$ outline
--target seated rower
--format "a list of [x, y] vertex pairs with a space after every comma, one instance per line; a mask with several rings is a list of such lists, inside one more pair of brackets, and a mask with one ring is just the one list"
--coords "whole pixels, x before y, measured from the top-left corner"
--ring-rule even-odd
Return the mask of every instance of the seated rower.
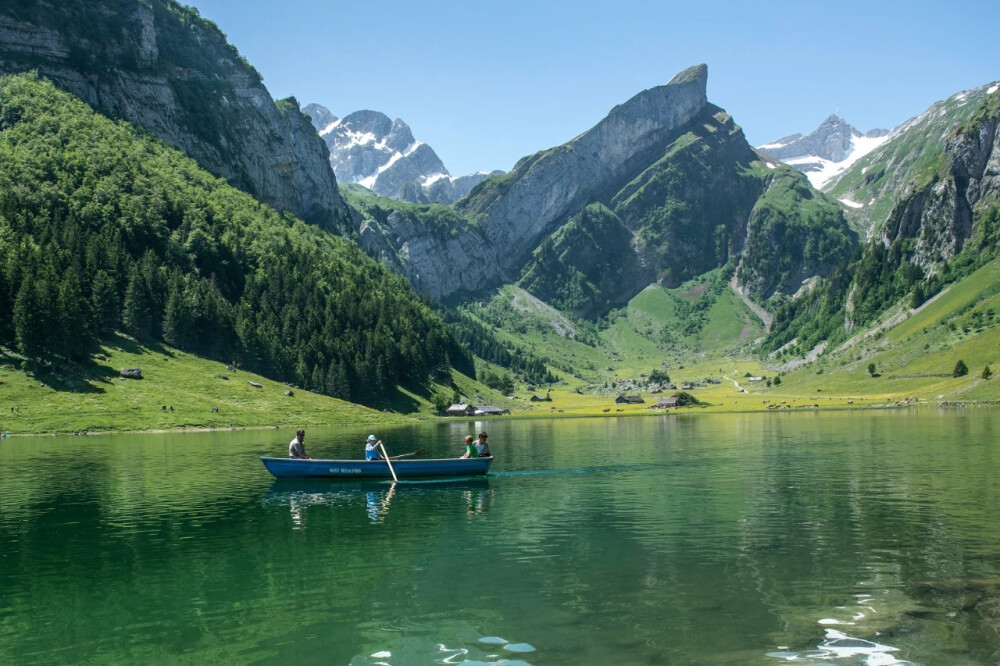
[[376, 439], [375, 435], [372, 434], [368, 436], [365, 448], [365, 460], [379, 460], [383, 459], [379, 449], [381, 441]]

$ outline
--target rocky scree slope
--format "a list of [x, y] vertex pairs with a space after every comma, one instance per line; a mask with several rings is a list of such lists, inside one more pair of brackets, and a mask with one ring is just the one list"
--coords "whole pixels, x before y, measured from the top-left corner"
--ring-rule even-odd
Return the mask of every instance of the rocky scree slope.
[[104, 114], [131, 122], [185, 152], [205, 168], [266, 204], [332, 230], [348, 231], [350, 214], [337, 189], [336, 180], [327, 163], [328, 151], [293, 98], [275, 103], [261, 82], [259, 74], [243, 59], [216, 26], [173, 0], [63, 2], [41, 0], [0, 3], [0, 72], [11, 73], [34, 70]]

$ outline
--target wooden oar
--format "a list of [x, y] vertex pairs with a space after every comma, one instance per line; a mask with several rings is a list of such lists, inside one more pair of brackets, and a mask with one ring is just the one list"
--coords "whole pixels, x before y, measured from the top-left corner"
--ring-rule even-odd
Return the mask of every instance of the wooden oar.
[[386, 461], [392, 475], [394, 482], [398, 482], [397, 476], [391, 464], [391, 462], [387, 454], [381, 441], [378, 441], [377, 445], [380, 449], [382, 453], [383, 457]]
[[425, 451], [424, 448], [413, 452], [391, 457], [390, 460], [397, 460], [401, 458], [418, 455], [424, 455]]

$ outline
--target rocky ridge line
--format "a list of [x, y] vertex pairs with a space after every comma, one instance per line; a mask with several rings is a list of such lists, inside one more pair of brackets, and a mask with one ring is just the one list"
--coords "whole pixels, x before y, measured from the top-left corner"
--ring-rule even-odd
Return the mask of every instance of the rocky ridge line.
[[522, 159], [509, 174], [483, 182], [455, 206], [476, 223], [446, 236], [428, 236], [414, 222], [394, 213], [386, 230], [372, 220], [364, 221], [360, 230], [361, 244], [370, 254], [397, 267], [419, 291], [438, 299], [464, 292], [475, 293], [502, 282], [515, 282], [518, 270], [543, 236], [558, 223], [604, 192], [608, 185], [625, 177], [646, 159], [648, 151], [662, 144], [677, 130], [699, 114], [706, 106], [707, 65], [697, 65], [678, 74], [668, 84], [644, 91], [614, 109], [598, 124], [567, 144]]

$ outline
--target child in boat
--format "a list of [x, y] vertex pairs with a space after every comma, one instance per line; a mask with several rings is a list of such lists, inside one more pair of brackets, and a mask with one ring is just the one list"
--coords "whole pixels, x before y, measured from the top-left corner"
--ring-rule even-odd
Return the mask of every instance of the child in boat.
[[475, 458], [480, 457], [476, 447], [473, 442], [473, 437], [470, 435], [465, 437], [466, 451], [460, 458]]
[[486, 440], [488, 436], [486, 432], [483, 431], [478, 434], [478, 440], [475, 444], [475, 448], [477, 449], [478, 457], [490, 457], [492, 456]]

